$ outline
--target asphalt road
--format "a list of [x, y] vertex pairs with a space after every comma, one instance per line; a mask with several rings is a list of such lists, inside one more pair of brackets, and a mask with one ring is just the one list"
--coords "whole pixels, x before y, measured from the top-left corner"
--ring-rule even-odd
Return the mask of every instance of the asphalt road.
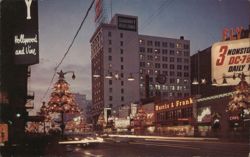
[[20, 157], [24, 156], [26, 157], [30, 156], [35, 157], [35, 156], [44, 157], [249, 157], [250, 147], [249, 143], [235, 143], [216, 141], [198, 141], [184, 140], [180, 140], [152, 139], [135, 139], [119, 138], [115, 138], [115, 140], [112, 138], [103, 143], [93, 146], [81, 147], [83, 146], [73, 146], [71, 145], [67, 146], [51, 145], [46, 148], [42, 154], [38, 154], [34, 151], [28, 154], [26, 153], [22, 155], [18, 153], [10, 156], [16, 156]]
[[218, 142], [210, 141], [203, 141], [173, 140], [154, 140], [150, 139], [146, 140], [144, 139], [122, 140], [118, 139], [116, 140], [103, 143], [96, 146], [82, 147], [75, 146], [73, 147], [64, 147], [64, 153], [60, 155], [64, 157], [249, 157], [250, 148], [249, 144], [245, 143], [236, 143], [224, 142], [216, 141]]

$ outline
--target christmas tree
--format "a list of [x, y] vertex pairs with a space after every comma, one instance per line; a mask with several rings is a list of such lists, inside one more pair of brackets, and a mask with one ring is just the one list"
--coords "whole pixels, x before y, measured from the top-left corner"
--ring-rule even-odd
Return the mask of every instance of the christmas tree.
[[245, 112], [248, 112], [250, 108], [250, 87], [246, 81], [244, 80], [243, 80], [236, 86], [236, 90], [233, 95], [232, 98], [227, 107], [227, 112], [232, 113], [240, 114], [242, 118], [243, 117], [244, 117]]
[[[62, 131], [62, 135], [63, 135], [65, 126], [64, 121], [64, 115], [65, 113], [69, 113], [73, 114], [80, 113], [80, 111], [76, 103], [73, 95], [70, 91], [69, 89], [69, 85], [65, 80], [64, 75], [70, 72], [63, 72], [61, 71], [57, 73], [59, 75], [59, 79], [58, 80], [54, 85], [53, 91], [51, 94], [50, 101], [49, 99], [48, 105], [46, 108], [46, 113], [49, 114], [56, 113], [60, 113], [61, 115], [61, 123], [60, 127]], [[72, 78], [74, 79], [75, 77], [74, 72]]]

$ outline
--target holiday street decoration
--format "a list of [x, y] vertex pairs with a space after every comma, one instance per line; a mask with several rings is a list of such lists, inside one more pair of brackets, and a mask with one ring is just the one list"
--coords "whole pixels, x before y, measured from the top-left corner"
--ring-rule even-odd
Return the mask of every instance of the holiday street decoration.
[[65, 80], [64, 75], [71, 72], [73, 74], [72, 78], [75, 79], [75, 77], [74, 73], [70, 71], [69, 72], [65, 72], [61, 71], [57, 73], [59, 75], [59, 79], [58, 80], [54, 85], [53, 91], [51, 94], [51, 96], [47, 107], [44, 107], [43, 112], [43, 114], [48, 113], [46, 114], [56, 113], [60, 113], [61, 115], [61, 122], [60, 126], [62, 135], [63, 137], [65, 127], [64, 118], [64, 114], [70, 113], [71, 114], [80, 113], [80, 111], [76, 103], [72, 93], [69, 90], [69, 85]]
[[226, 110], [229, 114], [229, 121], [231, 122], [231, 126], [239, 128], [244, 129], [247, 124], [247, 120], [248, 122], [250, 119], [250, 87], [246, 81], [245, 80], [246, 75], [242, 74], [241, 80], [239, 84], [235, 87], [236, 90], [233, 95], [230, 102], [229, 103]]
[[245, 110], [249, 110], [250, 108], [250, 87], [246, 81], [244, 80], [243, 80], [236, 86], [236, 90], [231, 99], [232, 99], [229, 103], [226, 111], [230, 113], [234, 113], [241, 114], [241, 112]]

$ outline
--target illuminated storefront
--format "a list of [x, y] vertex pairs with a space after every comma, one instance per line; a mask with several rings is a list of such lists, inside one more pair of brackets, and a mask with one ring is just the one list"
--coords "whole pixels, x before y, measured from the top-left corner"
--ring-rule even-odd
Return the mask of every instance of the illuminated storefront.
[[172, 136], [193, 136], [194, 132], [193, 123], [193, 98], [189, 97], [191, 98], [179, 99], [168, 102], [162, 102], [155, 105], [156, 123], [156, 129], [158, 134], [162, 134]]

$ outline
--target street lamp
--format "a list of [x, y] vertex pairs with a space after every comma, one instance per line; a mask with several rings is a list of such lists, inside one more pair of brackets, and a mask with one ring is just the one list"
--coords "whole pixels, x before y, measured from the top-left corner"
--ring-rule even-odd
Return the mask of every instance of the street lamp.
[[46, 133], [46, 129], [45, 126], [46, 128], [45, 119], [45, 115], [47, 112], [46, 113], [47, 110], [46, 109], [45, 102], [41, 102], [43, 103], [40, 109], [40, 112], [41, 114], [44, 118], [43, 124], [45, 125], [43, 127], [44, 131], [44, 135]]

